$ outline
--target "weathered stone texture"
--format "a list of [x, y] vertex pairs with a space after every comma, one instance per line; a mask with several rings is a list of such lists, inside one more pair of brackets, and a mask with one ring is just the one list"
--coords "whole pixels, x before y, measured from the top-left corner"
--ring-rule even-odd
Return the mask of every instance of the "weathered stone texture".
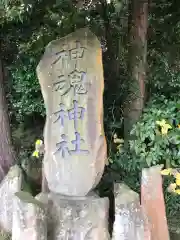
[[48, 228], [49, 235], [49, 239], [56, 240], [64, 240], [68, 239], [75, 240], [108, 240], [110, 239], [108, 231], [108, 216], [109, 202], [107, 198], [99, 198], [96, 196], [85, 197], [73, 199], [51, 193], [47, 195], [41, 194], [38, 196], [36, 198], [43, 202], [48, 207], [48, 222], [49, 230]]
[[13, 207], [13, 202], [14, 198], [16, 198], [14, 194], [19, 191], [21, 190], [22, 180], [22, 173], [20, 169], [17, 165], [15, 165], [11, 167], [8, 173], [3, 180], [0, 185], [0, 227], [6, 231], [9, 232], [13, 231], [12, 230], [12, 225]]
[[169, 240], [169, 235], [166, 216], [164, 198], [163, 194], [162, 181], [162, 177], [160, 172], [162, 167], [162, 166], [157, 165], [159, 166], [154, 166], [150, 168], [143, 169], [142, 173], [141, 188], [141, 202], [143, 209], [148, 217], [149, 223], [149, 227], [151, 232], [152, 240]]
[[44, 134], [45, 148], [44, 167], [45, 173], [50, 191], [70, 196], [84, 196], [96, 186], [101, 178], [107, 158], [106, 147], [103, 125], [103, 96], [104, 86], [102, 60], [102, 55], [100, 43], [96, 37], [87, 29], [81, 29], [61, 39], [51, 42], [47, 47], [44, 55], [37, 68], [37, 72], [46, 108], [46, 122]]
[[150, 240], [150, 233], [147, 227], [147, 220], [144, 214], [140, 205], [139, 196], [136, 192], [132, 191], [130, 188], [123, 184], [115, 184], [114, 190], [115, 194], [115, 220], [113, 230], [113, 240]]
[[47, 240], [47, 213], [46, 209], [42, 203], [38, 201], [28, 194], [27, 193], [23, 193], [21, 192], [18, 197], [14, 200], [13, 207], [13, 223], [12, 236], [12, 240]]

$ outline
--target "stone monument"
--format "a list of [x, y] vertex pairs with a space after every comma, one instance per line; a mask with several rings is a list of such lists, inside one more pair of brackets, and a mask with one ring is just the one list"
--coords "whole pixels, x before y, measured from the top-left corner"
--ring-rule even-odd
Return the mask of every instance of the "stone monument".
[[106, 154], [106, 143], [104, 135], [103, 122], [103, 92], [104, 88], [103, 73], [101, 46], [97, 38], [87, 29], [82, 29], [61, 39], [51, 42], [47, 47], [44, 55], [37, 68], [37, 72], [42, 91], [46, 108], [46, 122], [44, 134], [45, 150], [44, 165], [44, 169], [50, 190], [64, 195], [73, 196], [84, 196], [97, 185], [101, 178], [107, 157]]
[[63, 38], [53, 41], [47, 46], [44, 54], [37, 68], [37, 72], [46, 108], [46, 121], [44, 133], [45, 154], [44, 159], [44, 173], [47, 180], [49, 191], [47, 205], [51, 206], [53, 226], [52, 233], [52, 239], [57, 240], [62, 239], [83, 240], [90, 239], [94, 240], [98, 239], [105, 240], [109, 239], [108, 228], [108, 199], [92, 196], [91, 192], [98, 184], [102, 176], [107, 158], [107, 150], [103, 124], [103, 100], [104, 82], [103, 77], [102, 54], [100, 43], [95, 35], [87, 29], [81, 29]]

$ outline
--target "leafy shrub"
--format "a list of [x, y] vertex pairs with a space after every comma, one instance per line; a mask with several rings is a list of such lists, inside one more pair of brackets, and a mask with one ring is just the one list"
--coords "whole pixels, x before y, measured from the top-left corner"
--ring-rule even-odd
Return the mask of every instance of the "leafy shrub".
[[8, 99], [10, 103], [11, 110], [10, 112], [17, 122], [24, 122], [26, 119], [28, 117], [36, 114], [44, 116], [45, 115], [45, 111], [44, 104], [42, 96], [40, 89], [40, 87], [36, 74], [36, 63], [29, 60], [26, 60], [25, 64], [23, 63], [18, 63], [18, 66], [15, 65], [8, 68], [11, 75], [11, 77], [9, 83], [9, 90]]
[[[180, 101], [176, 98], [170, 100], [163, 96], [154, 96], [153, 98], [146, 107], [139, 122], [135, 125], [131, 133], [134, 140], [129, 140], [130, 148], [128, 151], [123, 148], [122, 143], [121, 146], [117, 145], [116, 153], [109, 155], [110, 161], [106, 169], [103, 179], [104, 186], [107, 186], [109, 182], [119, 181], [123, 181], [127, 184], [134, 190], [140, 193], [140, 185], [142, 168], [158, 164], [163, 164], [167, 167], [177, 168], [180, 164], [180, 129], [178, 125], [180, 122]], [[164, 178], [164, 192], [168, 219], [172, 218], [180, 212], [180, 200], [179, 195], [173, 195], [167, 190], [169, 185], [173, 180], [172, 176]], [[159, 122], [166, 124], [165, 127], [159, 126]]]
[[[180, 79], [179, 64], [178, 59], [177, 61], [173, 53], [171, 57], [169, 52], [165, 53], [159, 52], [153, 49], [152, 48], [149, 54], [149, 68], [148, 81], [151, 86], [150, 85], [151, 92], [156, 93], [157, 91], [167, 97], [171, 97], [179, 94], [180, 90]], [[179, 60], [179, 55], [178, 58]]]
[[135, 155], [138, 160], [140, 164], [144, 162], [149, 166], [159, 164], [163, 164], [167, 167], [177, 167], [180, 163], [180, 130], [179, 126], [180, 120], [180, 101], [176, 99], [172, 100], [167, 99], [163, 96], [159, 96], [151, 101], [145, 109], [141, 119], [134, 127], [131, 134], [135, 135], [136, 139], [130, 141], [130, 151]]

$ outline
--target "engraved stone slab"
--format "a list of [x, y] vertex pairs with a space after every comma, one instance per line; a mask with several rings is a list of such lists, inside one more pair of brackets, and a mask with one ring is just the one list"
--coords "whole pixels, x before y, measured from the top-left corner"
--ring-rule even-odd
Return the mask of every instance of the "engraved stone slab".
[[[50, 225], [49, 223], [47, 224], [51, 227], [49, 236], [48, 234], [49, 239], [56, 240], [109, 240], [110, 238], [108, 231], [108, 218], [109, 202], [107, 198], [100, 198], [96, 196], [84, 197], [75, 199], [69, 198], [52, 193], [48, 195], [48, 208]], [[40, 200], [45, 204], [47, 204], [47, 195], [41, 194], [36, 197]]]
[[37, 72], [46, 108], [46, 122], [44, 134], [45, 149], [44, 164], [45, 173], [48, 183], [49, 189], [53, 192], [59, 193], [63, 195], [76, 196], [84, 196], [98, 184], [104, 170], [104, 166], [107, 158], [106, 154], [106, 144], [103, 126], [103, 97], [104, 85], [103, 76], [102, 55], [100, 43], [95, 35], [94, 35], [87, 29], [81, 29], [61, 39], [51, 42], [46, 48], [44, 55], [37, 68]]
[[16, 198], [14, 194], [18, 191], [22, 190], [21, 189], [22, 179], [22, 173], [20, 169], [17, 165], [15, 165], [11, 167], [8, 173], [3, 180], [0, 185], [0, 227], [7, 231], [7, 232], [11, 232], [12, 231], [12, 227], [13, 209], [13, 199]]
[[[53, 229], [54, 219], [53, 221], [54, 217], [52, 214], [52, 211], [51, 211], [53, 207], [53, 200], [51, 199], [56, 199], [58, 198], [63, 199], [67, 199], [67, 197], [65, 196], [60, 195], [52, 193], [47, 193], [41, 192], [34, 198], [44, 204], [44, 205], [47, 209], [47, 217], [48, 235], [48, 239], [50, 238], [51, 240], [54, 230], [53, 231], [54, 227]], [[86, 197], [78, 197], [80, 198], [74, 197], [72, 195], [71, 200], [86, 200], [88, 196], [88, 199], [93, 198], [99, 198], [99, 196], [95, 193], [90, 191]]]
[[158, 165], [150, 168], [145, 169], [144, 168], [142, 172], [141, 189], [141, 203], [143, 208], [145, 212], [148, 217], [150, 230], [152, 236], [152, 240], [169, 240], [169, 235], [166, 216], [164, 199], [162, 185], [162, 177], [160, 172], [162, 167], [162, 166]]
[[146, 225], [147, 220], [141, 208], [139, 200], [139, 195], [124, 184], [115, 184], [114, 188], [115, 196], [115, 220], [113, 228], [113, 240], [150, 240], [150, 233], [148, 229], [147, 228], [147, 223]]
[[18, 197], [14, 200], [13, 205], [14, 203], [13, 210], [13, 223], [12, 236], [12, 240], [47, 240], [47, 214], [46, 209], [45, 209], [43, 204], [35, 199], [30, 195], [24, 192], [20, 192], [16, 194]]

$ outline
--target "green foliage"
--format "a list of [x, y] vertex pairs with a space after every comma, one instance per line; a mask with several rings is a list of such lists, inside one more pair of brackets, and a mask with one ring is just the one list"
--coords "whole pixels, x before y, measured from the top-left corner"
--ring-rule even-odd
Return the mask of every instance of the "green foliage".
[[[143, 112], [141, 119], [134, 126], [131, 133], [132, 138], [129, 142], [130, 147], [128, 151], [122, 148], [118, 151], [116, 147], [116, 154], [110, 155], [111, 162], [118, 167], [124, 169], [129, 172], [134, 171], [140, 170], [144, 167], [146, 167], [158, 164], [163, 164], [168, 167], [178, 167], [180, 163], [180, 128], [177, 126], [180, 122], [180, 102], [178, 98], [174, 98], [173, 100], [168, 100], [165, 96], [161, 95], [152, 96], [152, 100], [148, 103]], [[173, 128], [168, 130], [167, 134], [162, 134], [162, 129], [156, 122], [164, 119], [168, 125], [169, 124]]]
[[[145, 108], [141, 118], [134, 127], [131, 133], [133, 140], [129, 140], [130, 146], [128, 151], [122, 148], [120, 152], [116, 150], [116, 154], [111, 155], [112, 162], [111, 166], [119, 171], [127, 173], [140, 173], [142, 168], [152, 166], [158, 164], [163, 164], [167, 167], [178, 167], [180, 163], [180, 130], [178, 127], [180, 120], [180, 113], [179, 100], [175, 99], [170, 101], [163, 96], [154, 96], [153, 98]], [[161, 130], [162, 130], [156, 122], [156, 121], [160, 121], [163, 119], [172, 126], [172, 129], [169, 129], [167, 134], [162, 134]]]
[[169, 55], [171, 54], [167, 53], [162, 53], [152, 50], [149, 54], [149, 61], [151, 61], [149, 66], [150, 68], [149, 74], [148, 76], [151, 87], [150, 87], [152, 92], [156, 92], [158, 89], [158, 92], [164, 95], [169, 98], [178, 95], [180, 91], [180, 79], [179, 62], [176, 60], [172, 61]]
[[180, 55], [179, 47], [180, 31], [180, 23], [178, 17], [179, 13], [179, 9], [178, 5], [180, 2], [176, 1], [165, 0], [161, 0], [156, 3], [151, 5], [149, 17], [150, 21], [148, 35], [148, 82], [150, 93], [155, 93], [157, 92], [164, 95], [169, 98], [179, 94], [180, 90], [179, 63]]
[[[146, 162], [148, 166], [159, 164], [163, 164], [168, 166], [177, 167], [180, 163], [180, 130], [177, 125], [179, 124], [180, 120], [180, 115], [179, 100], [175, 99], [170, 101], [163, 96], [155, 96], [145, 109], [141, 119], [135, 126], [132, 132], [136, 139], [130, 141], [130, 151], [133, 152], [138, 159], [139, 163]], [[161, 133], [161, 130], [156, 121], [160, 121], [164, 119], [173, 127], [168, 131], [167, 135]]]
[[9, 99], [11, 107], [11, 116], [17, 118], [15, 119], [19, 122], [23, 122], [27, 117], [27, 116], [31, 116], [37, 114], [39, 114], [43, 116], [45, 115], [44, 103], [42, 97], [38, 80], [36, 75], [35, 68], [35, 64], [33, 64], [28, 60], [27, 60], [17, 66], [15, 65], [10, 68], [11, 72], [11, 78], [9, 82]]
[[180, 200], [179, 195], [168, 191], [168, 187], [173, 181], [174, 183], [174, 177], [172, 176], [164, 176], [163, 179], [164, 194], [167, 218], [170, 231], [175, 232], [179, 232], [179, 220], [180, 204]]
[[[178, 97], [170, 100], [162, 95], [154, 95], [146, 107], [139, 122], [135, 125], [131, 133], [133, 138], [130, 142], [130, 147], [129, 151], [122, 148], [120, 152], [116, 148], [116, 153], [111, 154], [111, 163], [106, 168], [105, 175], [104, 173], [102, 187], [107, 190], [105, 186], [115, 181], [123, 181], [136, 191], [140, 193], [141, 172], [143, 168], [158, 164], [163, 164], [168, 167], [179, 167], [180, 163], [180, 130], [177, 125], [180, 123], [180, 103]], [[165, 177], [164, 182], [164, 191], [168, 220], [171, 221], [173, 217], [179, 214], [180, 208], [180, 201], [179, 196], [168, 192], [167, 188], [172, 181], [171, 177]], [[162, 135], [161, 129], [155, 122], [164, 119], [173, 127], [169, 129], [167, 135]]]
[[0, 240], [11, 240], [12, 238], [11, 234], [6, 232], [2, 230], [0, 230]]

